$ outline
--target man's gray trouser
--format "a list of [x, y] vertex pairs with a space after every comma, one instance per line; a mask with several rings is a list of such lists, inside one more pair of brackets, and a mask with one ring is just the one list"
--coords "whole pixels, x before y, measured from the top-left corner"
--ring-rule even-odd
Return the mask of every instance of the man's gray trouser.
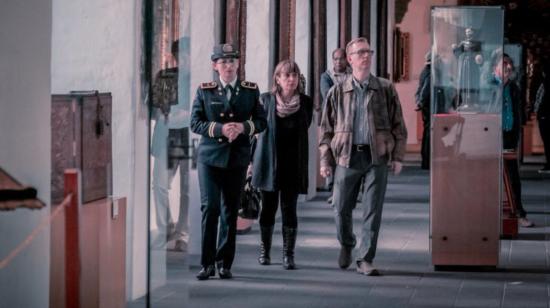
[[387, 182], [388, 167], [385, 161], [378, 165], [373, 166], [369, 148], [361, 152], [356, 151], [354, 146], [351, 155], [350, 164], [349, 168], [337, 165], [335, 172], [333, 202], [338, 240], [342, 246], [353, 247], [356, 245], [356, 238], [353, 232], [352, 211], [355, 207], [361, 181], [364, 181], [364, 191], [361, 203], [363, 208], [362, 223], [362, 229], [361, 233], [362, 237], [359, 249], [358, 261], [364, 260], [371, 263], [375, 256], [380, 226], [383, 205]]

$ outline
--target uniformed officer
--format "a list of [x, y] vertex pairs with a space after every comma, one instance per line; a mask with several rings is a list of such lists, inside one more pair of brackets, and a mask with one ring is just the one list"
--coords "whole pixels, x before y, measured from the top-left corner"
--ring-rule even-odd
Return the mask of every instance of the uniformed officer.
[[[266, 128], [266, 115], [260, 103], [258, 86], [251, 82], [238, 80], [237, 73], [239, 66], [239, 53], [232, 44], [215, 45], [211, 58], [213, 69], [218, 72], [219, 77], [215, 81], [203, 83], [199, 86], [193, 103], [191, 119], [191, 130], [202, 136], [198, 150], [198, 171], [201, 196], [202, 228], [201, 269], [196, 278], [203, 281], [216, 274], [214, 264], [217, 265], [219, 277], [223, 279], [232, 278], [231, 267], [234, 259], [235, 249], [237, 213], [245, 181], [247, 167], [250, 162], [250, 137]], [[218, 219], [220, 219], [220, 226], [218, 235]]]

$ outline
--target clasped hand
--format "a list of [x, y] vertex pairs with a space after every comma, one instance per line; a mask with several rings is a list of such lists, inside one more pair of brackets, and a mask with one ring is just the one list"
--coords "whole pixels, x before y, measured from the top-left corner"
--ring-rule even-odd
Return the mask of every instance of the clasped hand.
[[223, 125], [222, 129], [222, 133], [229, 141], [230, 142], [234, 141], [238, 136], [240, 134], [244, 132], [244, 127], [242, 123], [235, 122], [231, 122]]

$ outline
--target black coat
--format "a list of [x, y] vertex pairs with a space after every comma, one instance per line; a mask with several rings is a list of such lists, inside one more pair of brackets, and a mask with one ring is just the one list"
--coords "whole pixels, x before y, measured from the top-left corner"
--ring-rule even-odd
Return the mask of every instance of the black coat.
[[[506, 149], [516, 149], [519, 145], [519, 141], [522, 128], [526, 121], [521, 100], [521, 92], [517, 84], [513, 81], [509, 81], [503, 86], [508, 88], [509, 86], [512, 103], [512, 109], [513, 123], [512, 130], [508, 132], [503, 132], [503, 147]], [[495, 91], [493, 95], [493, 104], [500, 105], [500, 110], [502, 110], [504, 98], [503, 97], [504, 91], [503, 87], [498, 87]]]
[[[252, 185], [257, 188], [267, 191], [273, 191], [277, 190], [276, 183], [277, 165], [276, 122], [276, 99], [274, 95], [270, 93], [263, 93], [260, 99], [263, 105], [267, 115], [267, 128], [256, 137], [258, 137], [253, 155], [253, 164]], [[307, 193], [308, 183], [308, 159], [309, 155], [308, 136], [308, 129], [312, 120], [313, 105], [310, 97], [300, 93], [300, 108], [297, 112], [299, 120], [297, 157], [299, 168], [297, 172], [299, 187], [297, 187], [297, 192], [303, 194]]]
[[522, 130], [522, 126], [526, 123], [525, 122], [526, 117], [523, 110], [523, 106], [521, 100], [521, 92], [517, 84], [513, 81], [509, 81], [506, 86], [510, 87], [510, 93], [512, 97], [513, 126], [511, 133], [510, 145], [506, 144], [508, 140], [505, 140], [504, 148], [517, 148], [519, 145], [520, 135]]
[[419, 79], [419, 84], [415, 96], [416, 102], [419, 108], [429, 107], [430, 101], [430, 94], [431, 86], [430, 88], [431, 80], [431, 64], [426, 64], [421, 73]]

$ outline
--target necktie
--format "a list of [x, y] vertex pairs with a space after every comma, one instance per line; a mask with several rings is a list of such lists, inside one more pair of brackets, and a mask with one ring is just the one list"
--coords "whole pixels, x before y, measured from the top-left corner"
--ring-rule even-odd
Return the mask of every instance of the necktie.
[[233, 89], [231, 85], [229, 84], [227, 84], [225, 88], [226, 92], [226, 96], [228, 100], [230, 100], [233, 93], [232, 94], [233, 90]]

